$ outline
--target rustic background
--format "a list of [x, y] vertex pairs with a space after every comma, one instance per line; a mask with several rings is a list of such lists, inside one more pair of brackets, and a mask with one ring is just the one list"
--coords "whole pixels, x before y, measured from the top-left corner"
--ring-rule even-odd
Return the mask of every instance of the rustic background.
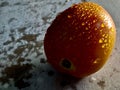
[[72, 77], [69, 77], [61, 74], [56, 71], [46, 62], [46, 58], [44, 52], [43, 45], [43, 41], [45, 33], [47, 29], [51, 23], [58, 13], [64, 10], [70, 6], [75, 3], [82, 2], [79, 0], [0, 0], [0, 90], [120, 90], [120, 0], [87, 0], [90, 1], [96, 2], [102, 6], [110, 13], [114, 20], [116, 25], [117, 33], [117, 38], [115, 47], [108, 61], [104, 67], [101, 70], [94, 74], [82, 79], [78, 80]]

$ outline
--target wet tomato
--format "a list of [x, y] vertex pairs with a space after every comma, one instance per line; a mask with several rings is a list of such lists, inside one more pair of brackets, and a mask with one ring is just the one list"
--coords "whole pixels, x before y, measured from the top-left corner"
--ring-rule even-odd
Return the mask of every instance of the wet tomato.
[[97, 71], [103, 66], [108, 59], [111, 53], [115, 43], [116, 35], [116, 31], [114, 23], [111, 17], [105, 9], [99, 5], [95, 3], [89, 2], [82, 2], [84, 3], [75, 4], [59, 14], [52, 23], [50, 27], [48, 29], [45, 36], [44, 41], [44, 47], [47, 58], [49, 63], [57, 70], [63, 73], [71, 75], [79, 78], [84, 77], [96, 72]]

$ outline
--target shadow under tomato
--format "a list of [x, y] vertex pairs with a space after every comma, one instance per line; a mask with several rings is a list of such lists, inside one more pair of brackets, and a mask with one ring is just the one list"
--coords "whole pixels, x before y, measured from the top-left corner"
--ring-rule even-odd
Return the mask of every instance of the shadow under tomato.
[[[55, 84], [56, 82], [56, 88], [59, 90], [62, 90], [67, 88], [71, 88], [73, 90], [77, 90], [76, 85], [78, 82], [82, 81], [82, 78], [76, 78], [72, 76], [67, 75], [59, 73], [57, 74], [59, 74], [56, 78]], [[59, 86], [59, 89], [58, 88]]]

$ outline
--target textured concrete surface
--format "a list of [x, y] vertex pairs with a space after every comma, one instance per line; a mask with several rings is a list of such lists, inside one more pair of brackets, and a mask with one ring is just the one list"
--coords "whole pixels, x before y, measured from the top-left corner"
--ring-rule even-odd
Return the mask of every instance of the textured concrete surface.
[[120, 66], [119, 68], [120, 62], [120, 16], [119, 18], [120, 12], [120, 5], [119, 7], [120, 1], [118, 0], [87, 0], [90, 1], [96, 2], [102, 6], [110, 13], [114, 20], [116, 25], [117, 33], [117, 38], [115, 47], [112, 54], [109, 59], [108, 61], [102, 69], [94, 74], [80, 80], [76, 80], [75, 78], [66, 76], [59, 73], [52, 68], [46, 61], [46, 59], [43, 48], [43, 41], [44, 35], [47, 29], [51, 23], [58, 13], [64, 10], [73, 4], [76, 3], [80, 2], [80, 0], [0, 0], [0, 90], [54, 90], [120, 90]]

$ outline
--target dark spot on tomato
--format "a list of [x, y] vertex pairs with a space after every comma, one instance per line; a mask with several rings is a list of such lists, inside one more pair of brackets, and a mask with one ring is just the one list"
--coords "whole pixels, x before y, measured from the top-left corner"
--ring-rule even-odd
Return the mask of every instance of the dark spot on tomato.
[[69, 60], [65, 59], [64, 59], [61, 64], [62, 64], [62, 66], [68, 69], [72, 68], [71, 67], [71, 62]]

